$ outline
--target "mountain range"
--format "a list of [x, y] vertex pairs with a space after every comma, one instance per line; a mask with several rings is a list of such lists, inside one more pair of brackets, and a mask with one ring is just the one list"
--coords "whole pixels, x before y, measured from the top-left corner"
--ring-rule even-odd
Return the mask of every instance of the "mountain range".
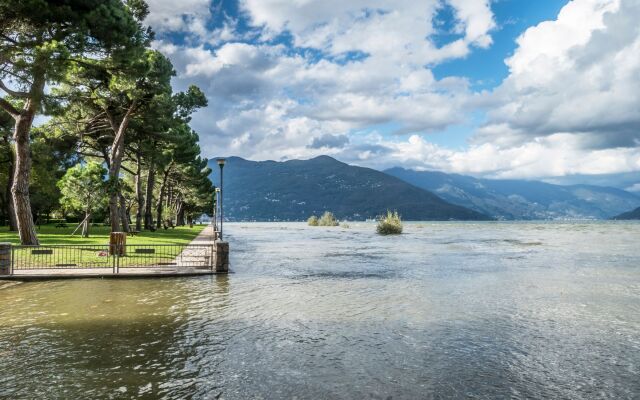
[[[338, 219], [361, 220], [375, 218], [389, 210], [397, 210], [406, 220], [489, 220], [486, 215], [460, 206], [451, 204], [430, 192], [419, 188], [394, 177], [373, 169], [353, 166], [338, 161], [328, 156], [321, 156], [308, 160], [293, 160], [281, 162], [269, 161], [255, 162], [236, 157], [228, 157], [224, 170], [224, 207], [225, 219], [233, 220], [280, 221], [296, 221], [305, 220], [312, 215], [320, 215], [325, 211], [332, 211]], [[218, 180], [218, 166], [212, 161], [211, 166]]]
[[640, 220], [640, 207], [637, 208], [631, 211], [620, 214], [612, 218], [615, 220]]
[[[269, 161], [255, 162], [236, 157], [228, 157], [224, 172], [224, 205], [225, 219], [267, 221], [306, 220], [309, 216], [331, 211], [340, 219], [359, 220], [374, 218], [388, 210], [397, 210], [405, 220], [484, 220], [491, 219], [508, 220], [559, 219], [608, 219], [640, 206], [640, 197], [620, 189], [589, 185], [556, 185], [538, 181], [522, 180], [500, 180], [480, 179], [469, 176], [432, 171], [418, 171], [396, 168], [380, 171], [346, 164], [327, 156], [321, 156], [309, 160]], [[212, 161], [212, 179], [216, 184], [219, 179], [218, 166]]]
[[621, 213], [640, 206], [640, 197], [621, 189], [589, 185], [558, 185], [532, 180], [502, 180], [480, 179], [469, 176], [432, 171], [417, 171], [400, 168], [390, 168], [384, 172], [419, 187], [432, 192], [452, 203], [472, 209], [498, 219], [513, 220], [554, 219], [609, 219]]

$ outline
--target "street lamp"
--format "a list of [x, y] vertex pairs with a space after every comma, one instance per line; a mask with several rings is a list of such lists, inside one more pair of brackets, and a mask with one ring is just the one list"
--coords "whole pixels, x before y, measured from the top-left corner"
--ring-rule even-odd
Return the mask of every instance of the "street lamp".
[[220, 191], [220, 187], [215, 187], [214, 192], [214, 202], [213, 219], [214, 231], [217, 235], [218, 229], [217, 225], [218, 205], [218, 200]]
[[217, 194], [218, 188], [214, 185], [213, 184], [212, 203], [212, 220], [211, 224], [212, 224], [214, 231], [214, 235], [217, 228], [216, 214], [217, 204]]
[[220, 199], [219, 197], [220, 205], [220, 240], [223, 240], [223, 169], [226, 160], [223, 158], [219, 158], [218, 157], [217, 162], [220, 168]]

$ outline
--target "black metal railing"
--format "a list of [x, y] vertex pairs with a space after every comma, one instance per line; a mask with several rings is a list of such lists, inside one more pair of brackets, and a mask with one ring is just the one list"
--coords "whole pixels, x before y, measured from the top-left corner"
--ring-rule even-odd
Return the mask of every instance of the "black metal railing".
[[122, 268], [136, 268], [153, 266], [158, 267], [168, 266], [175, 267], [206, 268], [212, 268], [214, 265], [214, 250], [213, 245], [200, 245], [196, 244], [182, 245], [125, 245], [126, 255], [116, 257], [117, 267]]
[[183, 245], [165, 244], [157, 245], [149, 244], [147, 245], [125, 245], [121, 251], [110, 251], [109, 245], [49, 245], [29, 246], [17, 245], [11, 246], [11, 272], [22, 270], [110, 268], [115, 274], [122, 268], [153, 268], [160, 267], [213, 269], [215, 265], [215, 250], [212, 244], [187, 244]]
[[11, 270], [36, 269], [58, 269], [81, 268], [113, 268], [115, 259], [109, 255], [109, 245], [41, 245], [35, 246], [15, 245], [11, 247]]

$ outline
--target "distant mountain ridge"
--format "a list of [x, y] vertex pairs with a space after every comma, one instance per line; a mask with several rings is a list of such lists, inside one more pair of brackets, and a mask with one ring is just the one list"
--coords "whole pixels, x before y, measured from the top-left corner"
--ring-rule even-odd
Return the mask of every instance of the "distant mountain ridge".
[[634, 210], [622, 213], [612, 218], [612, 219], [617, 220], [640, 220], [640, 207], [639, 207], [635, 209]]
[[449, 202], [484, 213], [494, 218], [510, 220], [553, 219], [608, 219], [630, 209], [640, 206], [640, 196], [616, 188], [585, 185], [561, 186], [538, 181], [520, 180], [501, 180], [479, 179], [469, 176], [432, 171], [415, 171], [396, 167], [383, 171], [389, 174], [421, 188], [431, 191]]
[[[321, 156], [309, 160], [271, 161], [251, 161], [236, 157], [229, 157], [224, 168], [224, 205], [225, 219], [266, 221], [281, 220], [302, 221], [313, 215], [317, 215], [330, 210], [340, 219], [359, 220], [374, 218], [388, 210], [397, 210], [405, 220], [488, 220], [488, 216], [467, 208], [449, 203], [432, 193], [376, 170], [348, 165], [327, 156]], [[213, 169], [212, 178], [217, 184], [219, 177], [219, 170], [213, 159], [210, 164]]]

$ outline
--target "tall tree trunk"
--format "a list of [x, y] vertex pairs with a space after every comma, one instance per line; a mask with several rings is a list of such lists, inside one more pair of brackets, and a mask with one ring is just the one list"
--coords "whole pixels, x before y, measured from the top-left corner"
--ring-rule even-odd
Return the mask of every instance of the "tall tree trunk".
[[133, 202], [132, 202], [128, 204], [125, 209], [125, 212], [129, 226], [130, 230], [131, 229], [131, 225], [133, 224], [131, 216], [131, 211], [133, 204]]
[[158, 198], [156, 206], [156, 216], [157, 214], [156, 226], [158, 229], [162, 227], [163, 202], [165, 201], [165, 192], [170, 171], [173, 165], [173, 160], [167, 168], [163, 175], [163, 179], [161, 184]]
[[169, 215], [168, 218], [170, 221], [170, 225], [174, 227], [173, 213], [174, 209], [173, 211], [172, 205], [173, 191], [173, 185], [169, 183], [167, 186], [167, 191], [166, 189], [167, 194], [166, 198], [165, 209], [169, 211]]
[[135, 192], [137, 205], [136, 218], [136, 226], [135, 231], [142, 231], [142, 219], [144, 203], [144, 197], [142, 191], [142, 164], [140, 152], [138, 150], [137, 157], [137, 166], [135, 180]]
[[13, 183], [13, 178], [15, 171], [15, 156], [12, 144], [7, 140], [9, 151], [8, 150], [9, 167], [7, 184], [6, 191], [7, 210], [8, 219], [9, 231], [17, 231], [17, 223], [14, 204], [12, 195], [11, 190]]
[[121, 224], [123, 233], [124, 232], [130, 232], [129, 218], [128, 217], [126, 207], [126, 200], [123, 194], [119, 192], [118, 196], [119, 202], [119, 207], [118, 211]]
[[147, 230], [152, 230], [153, 226], [152, 205], [153, 191], [155, 183], [155, 172], [154, 168], [153, 163], [149, 163], [149, 169], [147, 179], [147, 183], [145, 197], [144, 227]]
[[[117, 174], [113, 174], [110, 170], [109, 174], [111, 183], [109, 197], [109, 218], [112, 232], [119, 232], [120, 230], [119, 216], [118, 197], [116, 186], [118, 179]], [[112, 177], [115, 175], [115, 178]]]
[[[14, 136], [16, 148], [16, 162], [11, 190], [15, 211], [15, 215], [20, 238], [22, 245], [37, 245], [39, 244], [33, 218], [29, 194], [29, 184], [31, 168], [30, 139], [29, 134], [35, 113], [35, 109], [32, 111], [24, 111], [16, 120]], [[26, 109], [32, 108], [28, 105]], [[30, 98], [27, 103], [31, 102]]]
[[[120, 209], [119, 205], [120, 189], [120, 179], [119, 175], [124, 153], [124, 138], [127, 127], [136, 106], [135, 100], [130, 106], [119, 125], [117, 126], [112, 116], [107, 112], [108, 118], [115, 135], [109, 156], [109, 180], [110, 184], [109, 193], [109, 212], [111, 228], [112, 233], [120, 231]], [[128, 223], [123, 223], [123, 230], [128, 229]]]
[[89, 210], [86, 210], [85, 213], [85, 219], [83, 225], [82, 232], [82, 236], [86, 238], [90, 237], [89, 236], [89, 228], [90, 218], [91, 214]]
[[33, 82], [29, 92], [15, 92], [7, 88], [2, 82], [2, 89], [12, 96], [24, 99], [24, 104], [21, 110], [16, 109], [13, 105], [4, 98], [0, 98], [0, 106], [14, 118], [15, 122], [14, 136], [16, 155], [16, 160], [11, 189], [15, 211], [16, 222], [22, 245], [39, 245], [32, 214], [29, 193], [29, 181], [31, 169], [30, 138], [30, 130], [36, 113], [38, 109], [44, 92], [45, 80], [45, 72], [41, 69], [34, 71]]
[[164, 179], [160, 187], [159, 192], [158, 198], [156, 206], [156, 228], [161, 228], [163, 223], [162, 219], [163, 209], [163, 204], [165, 196], [165, 181]]
[[185, 224], [185, 210], [184, 203], [180, 200], [178, 200], [177, 210], [176, 215], [176, 225], [179, 226], [184, 226]]

